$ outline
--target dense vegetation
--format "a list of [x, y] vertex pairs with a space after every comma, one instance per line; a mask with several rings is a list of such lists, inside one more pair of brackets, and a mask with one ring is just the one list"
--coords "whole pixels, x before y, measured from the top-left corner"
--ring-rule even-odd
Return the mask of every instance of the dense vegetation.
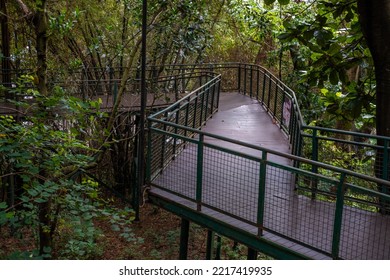
[[[35, 252], [19, 252], [22, 257], [50, 257], [58, 236], [62, 236], [62, 251], [53, 255], [65, 258], [83, 258], [85, 252], [92, 248], [98, 232], [94, 223], [95, 219], [111, 220], [113, 229], [130, 242], [136, 241], [130, 223], [134, 218], [133, 212], [128, 208], [115, 209], [105, 193], [107, 188], [123, 197], [131, 199], [135, 178], [135, 159], [137, 155], [138, 108], [124, 114], [115, 107], [109, 111], [101, 109], [101, 100], [85, 98], [90, 95], [81, 92], [84, 84], [76, 84], [82, 80], [115, 80], [116, 105], [128, 87], [127, 81], [139, 77], [141, 41], [142, 1], [134, 0], [69, 1], [39, 0], [1, 1], [1, 45], [2, 75], [1, 100], [13, 105], [13, 114], [0, 116], [0, 228], [9, 230], [14, 236], [20, 236], [26, 227], [32, 229], [37, 241]], [[386, 89], [389, 80], [379, 69], [387, 69], [386, 49], [378, 41], [389, 36], [373, 22], [375, 12], [385, 23], [388, 6], [384, 1], [370, 1], [298, 0], [213, 0], [209, 1], [173, 0], [148, 0], [147, 65], [190, 64], [233, 61], [261, 64], [269, 68], [297, 92], [302, 111], [307, 122], [315, 125], [390, 136]], [[113, 91], [113, 85], [108, 83], [106, 87]], [[33, 97], [36, 102], [29, 102]]]

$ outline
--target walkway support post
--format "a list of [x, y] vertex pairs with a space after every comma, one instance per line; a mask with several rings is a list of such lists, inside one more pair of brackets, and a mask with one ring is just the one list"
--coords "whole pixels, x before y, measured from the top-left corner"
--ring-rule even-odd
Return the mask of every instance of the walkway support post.
[[250, 260], [257, 260], [258, 252], [255, 250], [249, 247], [248, 246], [247, 259]]
[[189, 231], [189, 227], [190, 223], [189, 220], [182, 218], [181, 221], [181, 227], [180, 242], [180, 246], [179, 259], [182, 260], [187, 260], [188, 254], [188, 249]]
[[217, 235], [217, 241], [216, 254], [215, 259], [217, 260], [221, 260], [221, 255], [222, 243], [222, 239], [220, 235]]
[[214, 240], [215, 234], [212, 230], [208, 230], [207, 235], [206, 253], [206, 260], [211, 260], [213, 259], [214, 245]]

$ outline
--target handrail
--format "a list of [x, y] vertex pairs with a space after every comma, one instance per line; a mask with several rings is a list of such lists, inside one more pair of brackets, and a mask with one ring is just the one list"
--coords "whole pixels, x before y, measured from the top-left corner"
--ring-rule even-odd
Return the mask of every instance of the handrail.
[[[194, 134], [201, 134], [208, 137], [213, 138], [234, 144], [270, 154], [286, 158], [292, 161], [299, 161], [306, 164], [314, 165], [320, 168], [326, 169], [338, 173], [343, 173], [347, 175], [356, 177], [365, 180], [369, 180], [377, 184], [381, 184], [385, 185], [390, 186], [390, 181], [374, 177], [369, 176], [364, 174], [354, 172], [350, 170], [341, 168], [320, 162], [286, 153], [270, 149], [238, 140], [233, 139], [223, 136], [211, 133], [188, 127], [174, 123], [161, 119], [157, 119], [161, 111], [153, 115], [148, 118], [152, 123], [152, 130], [157, 122], [167, 127], [171, 127], [176, 128], [182, 130], [186, 130]], [[255, 156], [243, 153], [240, 153], [240, 155], [253, 157], [251, 158], [261, 161], [261, 157], [255, 157]], [[176, 107], [176, 103], [168, 107], [172, 109]], [[191, 141], [191, 138], [184, 139], [187, 141]], [[167, 108], [162, 111], [166, 112], [168, 108]], [[384, 195], [374, 191], [374, 193]], [[390, 195], [386, 195], [386, 197], [390, 198]], [[173, 133], [171, 136], [175, 136]]]

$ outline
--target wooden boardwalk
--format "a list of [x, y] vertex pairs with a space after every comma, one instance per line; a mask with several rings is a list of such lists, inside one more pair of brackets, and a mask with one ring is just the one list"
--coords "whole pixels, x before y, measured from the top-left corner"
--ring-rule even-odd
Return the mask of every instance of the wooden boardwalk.
[[[268, 165], [265, 198], [264, 223], [265, 230], [260, 237], [314, 259], [331, 259], [335, 203], [311, 200], [294, 192], [293, 177], [291, 173]], [[257, 235], [259, 230], [255, 225], [257, 220], [258, 191], [260, 163], [255, 161], [230, 154], [212, 148], [205, 145], [203, 163], [203, 186], [202, 201], [204, 205], [199, 212], [209, 217], [245, 231], [250, 235]], [[289, 141], [257, 101], [236, 93], [221, 93], [219, 112], [208, 121], [203, 131], [227, 137], [285, 153], [289, 153]], [[345, 206], [343, 215], [342, 233], [340, 239], [339, 257], [345, 259], [390, 259], [390, 217]], [[198, 207], [194, 201], [196, 194], [196, 163], [197, 149], [195, 145], [188, 145], [176, 159], [152, 183], [163, 188], [152, 187], [150, 195], [196, 211]], [[242, 152], [250, 155], [259, 156], [261, 152], [212, 138], [206, 136], [205, 143]], [[291, 164], [288, 159], [270, 155], [269, 161], [285, 165]]]

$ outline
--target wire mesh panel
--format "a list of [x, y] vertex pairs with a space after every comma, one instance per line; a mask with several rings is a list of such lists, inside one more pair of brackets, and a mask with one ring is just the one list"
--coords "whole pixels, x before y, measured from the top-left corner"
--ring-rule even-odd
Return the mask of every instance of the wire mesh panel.
[[171, 161], [169, 165], [151, 182], [157, 185], [162, 188], [186, 197], [195, 201], [196, 195], [197, 171], [197, 152], [196, 145], [190, 144], [180, 153], [180, 157], [178, 157]]
[[256, 223], [257, 203], [259, 187], [259, 174], [260, 166], [259, 162], [241, 156], [235, 155], [230, 152], [221, 150], [209, 146], [204, 148], [202, 187], [202, 202], [205, 204], [234, 216], [252, 223]]
[[[293, 181], [297, 178], [310, 184], [315, 179], [310, 175], [304, 175], [296, 176], [296, 172], [294, 172], [272, 166], [267, 166], [266, 196], [265, 203], [264, 226], [269, 230], [279, 235], [286, 236], [306, 245], [313, 247], [320, 251], [326, 252], [330, 252], [331, 248], [334, 217], [334, 204], [330, 203], [321, 203], [323, 202], [314, 203], [308, 198], [287, 191], [285, 190], [290, 188]], [[323, 182], [323, 184], [332, 185], [328, 182]]]
[[[389, 180], [389, 156], [388, 149], [389, 141], [377, 136], [351, 132], [315, 127], [305, 127], [303, 151], [302, 156], [310, 159], [353, 171], [362, 174], [386, 180]], [[381, 189], [383, 186], [361, 182], [368, 188], [374, 189], [389, 194], [390, 190], [386, 188]]]
[[390, 216], [378, 215], [378, 213], [363, 211], [358, 208], [345, 207], [343, 214], [343, 222], [341, 232], [340, 253], [340, 257], [344, 259], [390, 259], [390, 241], [389, 237], [390, 233]]

